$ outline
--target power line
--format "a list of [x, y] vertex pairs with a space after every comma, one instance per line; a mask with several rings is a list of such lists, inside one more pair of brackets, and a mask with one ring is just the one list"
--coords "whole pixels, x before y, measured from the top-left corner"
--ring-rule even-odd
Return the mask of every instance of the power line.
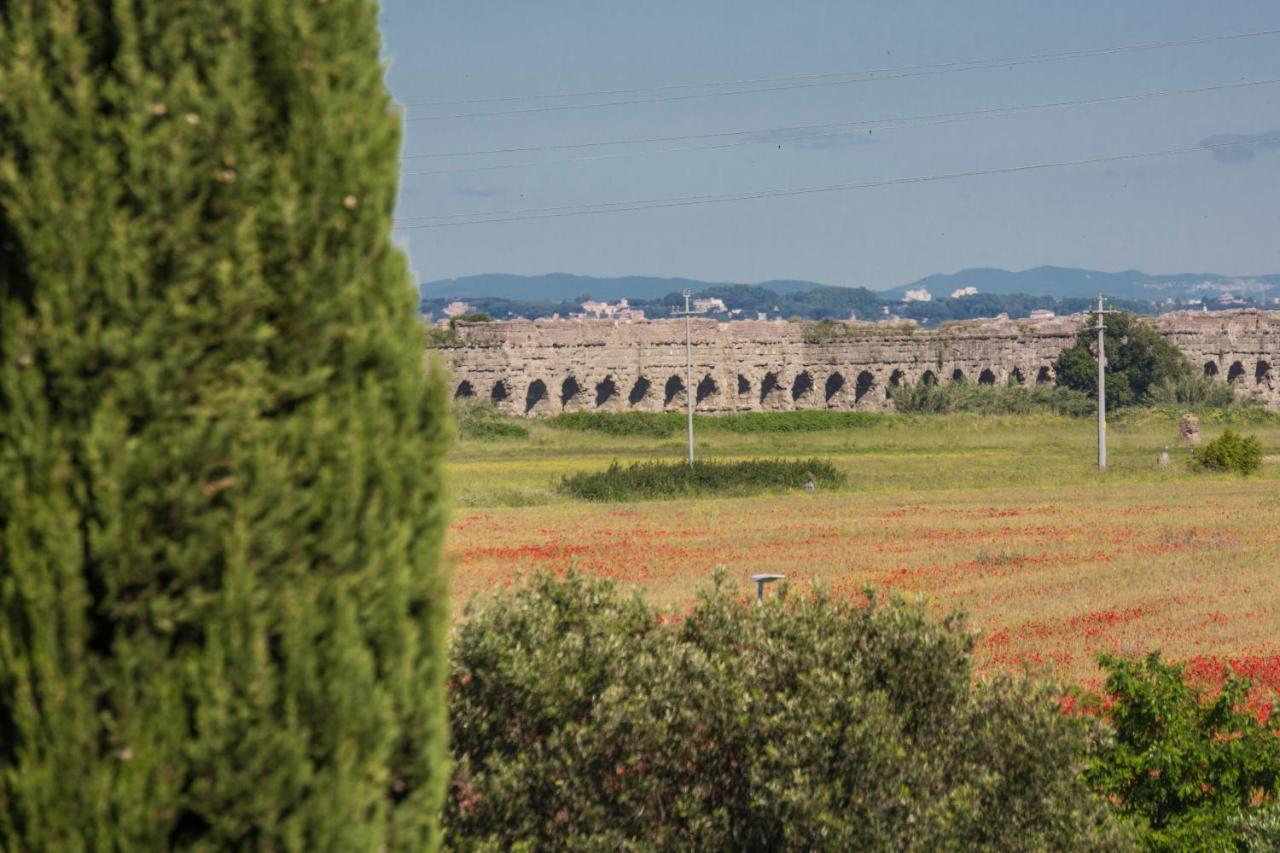
[[498, 99], [480, 99], [445, 102], [418, 102], [404, 105], [410, 108], [570, 97], [606, 96], [668, 91], [686, 88], [745, 85], [749, 88], [593, 102], [582, 104], [554, 104], [513, 109], [411, 117], [407, 121], [432, 121], [523, 114], [678, 101], [860, 83], [1065, 60], [1199, 45], [1262, 37], [1280, 34], [1280, 29], [1208, 36], [1187, 39], [989, 59], [963, 61], [780, 78], [758, 78], [754, 80], [677, 84], [669, 86], [551, 95], [515, 96]]
[[[454, 168], [402, 173], [403, 178], [491, 171], [678, 153], [720, 150], [769, 142], [785, 143], [838, 136], [844, 130], [856, 127], [868, 127], [883, 131], [907, 128], [928, 127], [965, 121], [1004, 117], [1056, 109], [1109, 104], [1277, 84], [1280, 78], [1216, 84], [1193, 88], [1159, 91], [1076, 100], [990, 108], [968, 111], [893, 118], [873, 119], [815, 125], [781, 127], [668, 137], [511, 149], [526, 151], [551, 150], [718, 138], [749, 137], [743, 140], [712, 145], [671, 147], [647, 151], [634, 151], [550, 160]], [[800, 134], [774, 140], [759, 139], [763, 134]], [[404, 159], [416, 156], [465, 156], [458, 155], [410, 155]], [[500, 153], [495, 152], [471, 152], [477, 154]]]
[[[394, 230], [410, 230], [555, 218], [606, 213], [625, 212], [753, 200], [924, 183], [973, 177], [1012, 174], [1048, 169], [1102, 164], [1154, 157], [1173, 156], [1240, 146], [1239, 140], [1092, 158], [1029, 164], [992, 169], [974, 170], [861, 182], [781, 189], [722, 195], [689, 196], [585, 205], [452, 215], [436, 217], [417, 217], [400, 221], [416, 219], [447, 219], [473, 217], [464, 221], [441, 221], [411, 225], [397, 225]], [[1280, 134], [1259, 137], [1253, 141], [1266, 144], [1280, 143]]]

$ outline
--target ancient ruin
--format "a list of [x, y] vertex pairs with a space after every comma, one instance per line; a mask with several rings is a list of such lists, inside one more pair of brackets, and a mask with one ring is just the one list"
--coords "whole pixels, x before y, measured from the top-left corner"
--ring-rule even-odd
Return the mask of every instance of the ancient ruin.
[[[776, 321], [692, 321], [692, 389], [687, 387], [684, 321], [543, 320], [458, 325], [456, 341], [438, 346], [452, 374], [455, 397], [489, 399], [504, 413], [535, 416], [578, 410], [639, 411], [683, 410], [692, 392], [697, 411], [705, 413], [824, 408], [877, 411], [893, 408], [888, 389], [906, 383], [957, 381], [1025, 385], [1053, 382], [1053, 365], [1061, 350], [1072, 345], [1086, 317], [1076, 316], [1031, 320], [996, 319], [946, 324], [926, 331], [909, 322], [817, 324]], [[1180, 348], [1198, 369], [1271, 407], [1280, 407], [1274, 368], [1280, 358], [1280, 312], [1244, 311], [1171, 313], [1153, 320], [1159, 331]]]

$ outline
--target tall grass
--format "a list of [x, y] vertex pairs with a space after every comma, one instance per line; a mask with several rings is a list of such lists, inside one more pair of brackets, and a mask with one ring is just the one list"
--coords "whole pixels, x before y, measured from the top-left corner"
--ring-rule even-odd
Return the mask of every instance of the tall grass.
[[1096, 402], [1083, 392], [1055, 386], [1043, 385], [1024, 387], [1016, 385], [1000, 386], [952, 382], [944, 384], [916, 384], [890, 389], [890, 395], [898, 412], [910, 414], [944, 414], [956, 412], [971, 412], [990, 415], [1051, 413], [1068, 416], [1086, 416], [1096, 412]]
[[1167, 379], [1163, 382], [1150, 388], [1147, 393], [1147, 403], [1158, 406], [1189, 406], [1203, 408], [1226, 408], [1245, 405], [1258, 405], [1256, 401], [1252, 401], [1236, 397], [1234, 389], [1231, 385], [1214, 381], [1209, 377], [1199, 374], [1176, 379]]
[[[753, 412], [719, 415], [694, 415], [695, 430], [741, 434], [768, 433], [797, 433], [870, 427], [885, 417], [877, 413], [819, 410]], [[554, 428], [619, 436], [654, 437], [672, 437], [686, 429], [686, 415], [678, 412], [587, 412], [560, 413], [546, 422]]]
[[470, 401], [455, 404], [454, 415], [460, 436], [467, 439], [527, 438], [529, 434], [528, 427], [518, 418], [500, 413], [489, 401]]
[[759, 459], [735, 461], [699, 461], [692, 465], [682, 462], [638, 462], [624, 467], [615, 461], [607, 470], [596, 472], [584, 472], [564, 477], [558, 487], [562, 492], [588, 501], [611, 502], [681, 497], [711, 494], [722, 495], [748, 495], [774, 489], [800, 488], [809, 482], [820, 488], [838, 487], [845, 482], [845, 476], [829, 462], [815, 458], [803, 460]]

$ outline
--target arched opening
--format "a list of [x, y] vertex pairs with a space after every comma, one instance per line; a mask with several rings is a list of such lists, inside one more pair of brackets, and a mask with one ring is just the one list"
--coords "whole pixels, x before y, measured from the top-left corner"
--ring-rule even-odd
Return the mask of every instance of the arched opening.
[[575, 377], [569, 375], [562, 383], [560, 397], [562, 405], [566, 405], [578, 395], [582, 390]]
[[1219, 367], [1215, 361], [1210, 360], [1205, 363], [1203, 368], [1204, 374], [1209, 377], [1216, 377], [1219, 373]]
[[1014, 367], [1010, 375], [1010, 385], [1015, 383], [1019, 386], [1026, 386], [1026, 377], [1022, 370], [1018, 367]]
[[545, 384], [541, 379], [532, 381], [528, 388], [526, 396], [525, 411], [527, 413], [531, 411], [540, 403], [547, 399], [547, 389]]
[[900, 387], [903, 383], [906, 375], [902, 369], [895, 369], [891, 374], [889, 380], [889, 386], [893, 388]]
[[760, 390], [760, 401], [764, 402], [769, 395], [780, 388], [776, 373], [770, 372], [765, 375], [761, 383]]
[[927, 370], [921, 375], [920, 382], [925, 385], [936, 385], [938, 381], [935, 373], [931, 370]]
[[1050, 368], [1047, 366], [1041, 366], [1038, 370], [1036, 378], [1036, 384], [1049, 384], [1052, 380], [1052, 376]]
[[1243, 365], [1240, 361], [1235, 361], [1229, 369], [1227, 377], [1227, 382], [1231, 384], [1237, 383], [1245, 374], [1245, 369]]
[[809, 394], [813, 387], [812, 376], [806, 371], [802, 371], [796, 378], [792, 385], [791, 394], [793, 400], [798, 400]]
[[951, 380], [952, 382], [963, 383], [967, 381], [964, 373], [959, 367], [952, 371]]
[[1255, 382], [1260, 385], [1265, 383], [1270, 378], [1271, 370], [1271, 366], [1266, 360], [1259, 360], [1256, 365], [1255, 370]]
[[506, 382], [500, 379], [493, 387], [490, 394], [491, 402], [498, 403], [504, 401], [509, 397], [509, 390]]
[[644, 400], [648, 395], [652, 386], [651, 382], [645, 377], [641, 376], [636, 381], [628, 396], [629, 404], [635, 406]]
[[617, 386], [610, 375], [596, 385], [596, 407], [602, 406], [614, 397], [617, 393]]
[[706, 399], [718, 393], [719, 391], [718, 385], [710, 375], [706, 375], [697, 385], [695, 403], [700, 404]]
[[467, 380], [463, 380], [457, 387], [455, 394], [456, 399], [475, 397], [475, 393], [474, 388], [471, 382]]
[[751, 389], [751, 384], [747, 377], [742, 374], [737, 374], [737, 391], [740, 396], [743, 396], [749, 394]]
[[685, 391], [685, 387], [684, 383], [679, 376], [674, 375], [669, 378], [665, 384], [664, 393], [664, 406], [669, 406], [675, 399], [680, 394]]
[[875, 385], [874, 376], [868, 371], [862, 371], [857, 378], [855, 386], [855, 404], [859, 402], [871, 392]]
[[825, 400], [829, 402], [843, 389], [845, 382], [843, 375], [838, 372], [833, 372], [827, 379], [825, 385]]
[[988, 368], [982, 370], [978, 379], [979, 384], [986, 385], [994, 385], [996, 382], [996, 377], [993, 371]]

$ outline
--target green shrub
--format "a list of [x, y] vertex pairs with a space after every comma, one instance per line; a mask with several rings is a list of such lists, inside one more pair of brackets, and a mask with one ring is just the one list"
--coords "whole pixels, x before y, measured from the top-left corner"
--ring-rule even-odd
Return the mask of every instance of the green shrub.
[[384, 84], [376, 5], [365, 0], [166, 0], [159, 2], [3, 0], [0, 20], [0, 850], [421, 850], [436, 847], [446, 768], [444, 700], [446, 595], [436, 564], [443, 530], [440, 467], [447, 419], [443, 382], [425, 372], [409, 271], [390, 234], [398, 182], [401, 118]]
[[1280, 849], [1280, 807], [1273, 803], [1265, 807], [1249, 809], [1240, 815], [1231, 827], [1232, 835], [1236, 836], [1236, 849], [1246, 853], [1274, 853]]
[[1164, 851], [1201, 850], [1236, 850], [1248, 837], [1257, 838], [1276, 833], [1273, 813], [1252, 811], [1259, 795], [1274, 800], [1280, 789], [1280, 715], [1272, 714], [1264, 724], [1244, 704], [1251, 685], [1246, 679], [1229, 677], [1215, 697], [1187, 683], [1182, 666], [1165, 663], [1154, 653], [1141, 661], [1102, 655], [1100, 663], [1107, 673], [1105, 690], [1112, 700], [1109, 716], [1116, 738], [1086, 772], [1086, 780], [1115, 803], [1122, 813], [1139, 818], [1145, 826], [1148, 849]]
[[732, 461], [700, 460], [691, 465], [686, 462], [637, 462], [624, 467], [615, 461], [605, 471], [580, 473], [564, 477], [558, 485], [560, 491], [585, 500], [609, 502], [691, 496], [700, 494], [745, 495], [772, 489], [800, 488], [810, 481], [823, 488], [843, 485], [846, 477], [829, 462], [820, 459], [796, 460], [749, 459]]
[[593, 412], [583, 411], [555, 415], [546, 421], [555, 428], [617, 436], [670, 437], [685, 428], [685, 415], [673, 412]]
[[755, 412], [718, 416], [695, 417], [696, 428], [740, 434], [759, 433], [797, 433], [866, 428], [881, 423], [886, 416], [878, 413], [824, 410], [797, 410], [776, 412]]
[[975, 680], [970, 661], [974, 638], [954, 616], [938, 624], [918, 605], [771, 594], [763, 607], [750, 605], [720, 579], [678, 625], [669, 625], [638, 596], [622, 596], [612, 585], [571, 574], [563, 582], [545, 576], [469, 609], [451, 650], [450, 705], [456, 771], [444, 815], [450, 843], [458, 850], [538, 849], [683, 850], [1123, 850], [1132, 847], [1125, 827], [1112, 823], [1105, 801], [1090, 792], [1079, 776], [1098, 731], [1094, 720], [1062, 714], [1051, 689], [1014, 679]]
[[950, 382], [945, 384], [921, 383], [891, 388], [889, 393], [896, 411], [906, 414], [944, 414], [956, 412], [972, 412], [982, 414], [1027, 414], [1042, 412], [1071, 416], [1090, 416], [1097, 410], [1095, 401], [1082, 392], [1067, 388], [1043, 385], [1024, 387], [1015, 385], [1003, 386]]
[[[869, 427], [881, 421], [885, 415], [863, 412], [820, 410], [775, 411], [717, 415], [694, 415], [695, 431], [720, 432], [740, 434], [769, 433], [796, 433]], [[683, 433], [687, 426], [687, 415], [676, 412], [575, 412], [559, 414], [547, 420], [555, 428], [599, 433], [616, 436], [672, 437]]]
[[528, 428], [516, 417], [500, 413], [494, 405], [487, 401], [455, 401], [455, 416], [460, 437], [468, 439], [527, 438], [529, 434]]
[[1210, 377], [1200, 374], [1190, 374], [1173, 378], [1167, 378], [1149, 388], [1146, 402], [1152, 405], [1205, 408], [1224, 408], [1247, 405], [1258, 406], [1256, 401], [1240, 399], [1236, 396], [1233, 386], [1225, 383], [1213, 381]]
[[1236, 472], [1245, 475], [1255, 472], [1262, 464], [1263, 450], [1260, 440], [1255, 436], [1245, 436], [1228, 429], [1219, 437], [1192, 451], [1192, 462], [1194, 466], [1206, 470]]

